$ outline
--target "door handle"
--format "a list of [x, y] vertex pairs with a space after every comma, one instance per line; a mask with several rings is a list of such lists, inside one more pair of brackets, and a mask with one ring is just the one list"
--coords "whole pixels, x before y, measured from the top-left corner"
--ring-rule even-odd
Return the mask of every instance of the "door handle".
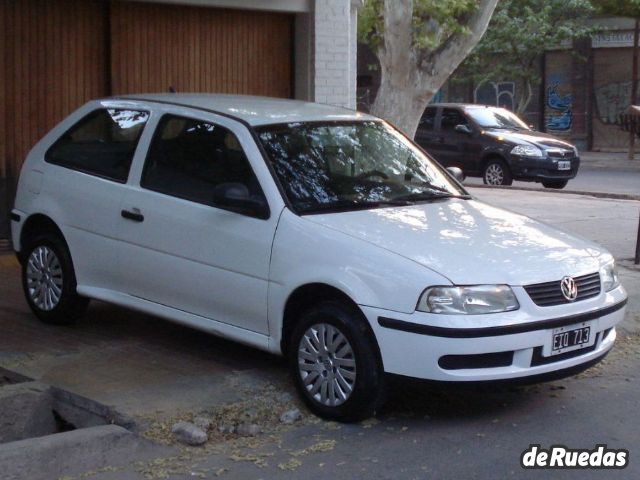
[[134, 209], [134, 211], [124, 210], [121, 211], [121, 215], [123, 218], [137, 222], [142, 222], [144, 221], [144, 217], [140, 212], [138, 209]]

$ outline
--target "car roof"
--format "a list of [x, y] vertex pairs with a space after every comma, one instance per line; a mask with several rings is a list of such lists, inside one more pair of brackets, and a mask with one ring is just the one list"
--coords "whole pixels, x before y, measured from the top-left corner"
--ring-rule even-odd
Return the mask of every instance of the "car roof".
[[144, 94], [119, 96], [114, 98], [131, 101], [156, 102], [203, 110], [213, 111], [242, 120], [253, 126], [308, 121], [328, 121], [373, 120], [377, 118], [361, 112], [340, 107], [317, 103], [295, 100], [243, 95], [178, 93], [166, 93], [162, 94]]

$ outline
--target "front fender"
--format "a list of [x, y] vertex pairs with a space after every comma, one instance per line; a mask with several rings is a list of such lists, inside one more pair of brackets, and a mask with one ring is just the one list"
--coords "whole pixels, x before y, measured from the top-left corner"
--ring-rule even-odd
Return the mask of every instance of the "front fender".
[[282, 322], [286, 303], [291, 293], [301, 286], [314, 283], [326, 284], [339, 290], [351, 298], [356, 304], [399, 312], [410, 313], [414, 311], [421, 293], [430, 285], [450, 284], [449, 280], [433, 271], [413, 261], [387, 250], [297, 216], [287, 209], [282, 214], [274, 240], [270, 270], [268, 303], [269, 325], [274, 351], [279, 351]]

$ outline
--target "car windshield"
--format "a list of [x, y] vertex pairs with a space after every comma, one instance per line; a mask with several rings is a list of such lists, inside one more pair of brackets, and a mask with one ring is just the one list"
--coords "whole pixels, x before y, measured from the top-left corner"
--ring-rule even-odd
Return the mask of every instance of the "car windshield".
[[511, 112], [503, 108], [489, 107], [476, 107], [466, 109], [465, 112], [482, 128], [491, 129], [489, 128], [516, 130], [531, 130], [521, 119]]
[[259, 137], [290, 202], [298, 213], [310, 213], [351, 210], [392, 205], [405, 205], [451, 197], [469, 198], [465, 190], [453, 180], [432, 160], [402, 135], [384, 122], [370, 121], [294, 123], [267, 126], [258, 128]]

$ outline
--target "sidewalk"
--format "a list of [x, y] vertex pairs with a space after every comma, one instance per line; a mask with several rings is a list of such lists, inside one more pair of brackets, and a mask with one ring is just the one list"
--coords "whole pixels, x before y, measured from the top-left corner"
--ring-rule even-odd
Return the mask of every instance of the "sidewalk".
[[606, 169], [608, 170], [621, 171], [640, 172], [640, 152], [636, 152], [634, 160], [627, 160], [627, 152], [600, 152], [585, 151], [580, 152], [581, 168]]

